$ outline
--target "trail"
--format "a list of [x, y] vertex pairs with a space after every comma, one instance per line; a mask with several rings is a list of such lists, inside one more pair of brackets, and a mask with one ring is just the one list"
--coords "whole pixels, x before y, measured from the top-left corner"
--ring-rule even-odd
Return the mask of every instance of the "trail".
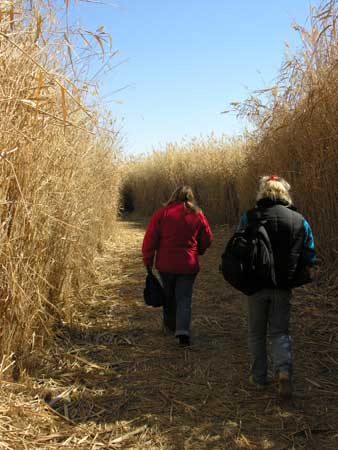
[[[179, 348], [175, 339], [161, 335], [161, 315], [159, 310], [146, 307], [143, 302], [143, 287], [145, 274], [140, 253], [145, 225], [144, 221], [124, 221], [119, 223], [118, 239], [103, 250], [95, 262], [98, 280], [97, 289], [91, 303], [84, 310], [80, 325], [65, 329], [60, 336], [60, 350], [49, 372], [49, 377], [39, 379], [47, 390], [45, 412], [49, 418], [39, 428], [40, 437], [33, 446], [12, 448], [123, 449], [183, 450], [216, 449], [288, 450], [295, 449], [337, 450], [338, 446], [338, 357], [338, 324], [335, 300], [314, 288], [300, 289], [296, 292], [293, 309], [292, 324], [295, 352], [295, 376], [296, 396], [290, 404], [281, 404], [273, 383], [265, 392], [257, 391], [248, 384], [249, 357], [247, 347], [246, 298], [226, 285], [218, 271], [219, 257], [229, 232], [226, 227], [214, 228], [215, 239], [212, 247], [202, 259], [202, 269], [197, 279], [193, 299], [193, 345], [186, 349]], [[27, 423], [35, 424], [31, 417], [27, 417]]]

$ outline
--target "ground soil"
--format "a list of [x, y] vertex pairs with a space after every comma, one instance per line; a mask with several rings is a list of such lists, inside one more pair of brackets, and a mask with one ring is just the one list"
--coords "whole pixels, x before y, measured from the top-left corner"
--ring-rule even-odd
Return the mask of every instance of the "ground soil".
[[[212, 247], [202, 259], [202, 269], [195, 284], [193, 300], [192, 343], [190, 348], [180, 348], [175, 338], [163, 335], [161, 331], [161, 310], [143, 305], [143, 290], [145, 275], [140, 252], [146, 222], [141, 220], [124, 220], [119, 223], [118, 239], [106, 245], [96, 260], [97, 288], [94, 297], [89, 301], [77, 322], [60, 330], [59, 349], [45, 374], [38, 373], [33, 384], [37, 394], [36, 403], [27, 403], [21, 415], [28, 428], [25, 439], [10, 442], [4, 422], [0, 423], [4, 448], [134, 449], [191, 450], [207, 449], [338, 450], [338, 326], [336, 300], [332, 290], [315, 286], [295, 290], [292, 317], [292, 335], [294, 340], [295, 392], [293, 400], [286, 403], [279, 400], [276, 387], [273, 383], [263, 392], [248, 383], [249, 356], [247, 346], [246, 297], [226, 285], [218, 270], [219, 258], [229, 233], [228, 227], [214, 227], [215, 239]], [[21, 389], [27, 401], [32, 391], [23, 385]], [[13, 393], [13, 384], [4, 386]], [[34, 421], [29, 411], [34, 409]], [[34, 436], [34, 430], [39, 430], [39, 436]]]

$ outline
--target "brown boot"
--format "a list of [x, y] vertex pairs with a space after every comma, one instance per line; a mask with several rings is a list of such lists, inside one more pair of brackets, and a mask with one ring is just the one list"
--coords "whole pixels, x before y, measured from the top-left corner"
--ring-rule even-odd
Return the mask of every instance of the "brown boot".
[[290, 399], [292, 396], [293, 391], [291, 379], [290, 374], [287, 372], [282, 371], [278, 373], [278, 390], [280, 397], [286, 400]]

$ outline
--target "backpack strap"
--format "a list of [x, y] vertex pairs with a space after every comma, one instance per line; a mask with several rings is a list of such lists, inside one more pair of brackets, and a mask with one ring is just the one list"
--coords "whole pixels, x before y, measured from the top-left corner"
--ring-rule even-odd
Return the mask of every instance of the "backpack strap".
[[255, 208], [248, 211], [247, 212], [247, 221], [246, 232], [253, 236], [253, 235], [257, 234], [258, 229], [260, 225], [264, 223], [261, 219], [262, 218], [262, 214], [260, 210], [257, 208]]
[[274, 285], [276, 285], [276, 281], [275, 266], [274, 257], [271, 243], [270, 238], [267, 231], [265, 225], [267, 221], [262, 219], [262, 212], [259, 207], [255, 207], [247, 212], [248, 221], [248, 225], [253, 227], [258, 234], [258, 229], [260, 229], [260, 232], [263, 237], [266, 244], [271, 255], [271, 279]]
[[248, 224], [251, 225], [255, 225], [261, 222], [262, 220], [262, 210], [258, 207], [256, 205], [256, 207], [248, 211], [247, 212]]
[[263, 221], [263, 223], [260, 224], [260, 232], [263, 236], [266, 244], [270, 253], [271, 257], [270, 261], [271, 267], [271, 271], [270, 276], [271, 274], [271, 280], [276, 287], [276, 281], [275, 264], [273, 251], [270, 239], [266, 229]]

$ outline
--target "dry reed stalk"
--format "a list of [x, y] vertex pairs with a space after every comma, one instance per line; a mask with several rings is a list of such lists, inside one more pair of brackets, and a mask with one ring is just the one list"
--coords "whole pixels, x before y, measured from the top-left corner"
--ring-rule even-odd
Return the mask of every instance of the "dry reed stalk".
[[[1, 216], [0, 239], [1, 248], [0, 261], [1, 303], [0, 307], [1, 355], [12, 355], [13, 365], [18, 373], [23, 363], [34, 366], [38, 359], [38, 350], [54, 339], [54, 324], [64, 321], [74, 321], [77, 316], [78, 305], [82, 305], [85, 293], [89, 294], [92, 283], [92, 262], [98, 246], [111, 232], [118, 205], [118, 188], [119, 182], [117, 133], [101, 129], [100, 111], [90, 110], [86, 105], [86, 88], [75, 80], [84, 79], [86, 73], [81, 68], [81, 63], [70, 63], [69, 44], [75, 45], [81, 30], [71, 30], [57, 21], [51, 1], [32, 2], [21, 0], [14, 2], [5, 2], [0, 5], [0, 52], [1, 56], [0, 75], [1, 90], [0, 107], [1, 116], [0, 123], [0, 212]], [[102, 50], [109, 50], [104, 41], [105, 33], [97, 31], [87, 38]], [[88, 45], [87, 59], [92, 50]], [[64, 39], [59, 37], [64, 27]]]
[[309, 219], [314, 229], [317, 246], [327, 263], [338, 260], [338, 238], [336, 218], [338, 214], [337, 202], [338, 194], [338, 111], [337, 107], [338, 99], [338, 34], [337, 30], [338, 10], [336, 0], [322, 3], [319, 8], [311, 10], [309, 30], [295, 26], [301, 37], [303, 47], [294, 55], [288, 55], [282, 66], [277, 84], [268, 94], [264, 92], [246, 101], [246, 106], [238, 105], [239, 113], [253, 119], [257, 127], [256, 135], [251, 144], [242, 178], [238, 180], [242, 209], [252, 203], [257, 177], [267, 173], [279, 173], [290, 181], [294, 189], [295, 204]]
[[202, 139], [198, 139], [180, 144], [168, 144], [164, 152], [156, 152], [150, 156], [127, 163], [125, 168], [124, 185], [125, 193], [129, 192], [136, 210], [144, 214], [150, 214], [168, 199], [171, 193], [178, 184], [190, 184], [195, 191], [198, 202], [209, 219], [217, 223], [232, 222], [238, 211], [238, 200], [234, 185], [235, 179], [243, 157], [241, 141], [236, 139], [230, 140], [225, 137], [218, 139], [213, 136]]

